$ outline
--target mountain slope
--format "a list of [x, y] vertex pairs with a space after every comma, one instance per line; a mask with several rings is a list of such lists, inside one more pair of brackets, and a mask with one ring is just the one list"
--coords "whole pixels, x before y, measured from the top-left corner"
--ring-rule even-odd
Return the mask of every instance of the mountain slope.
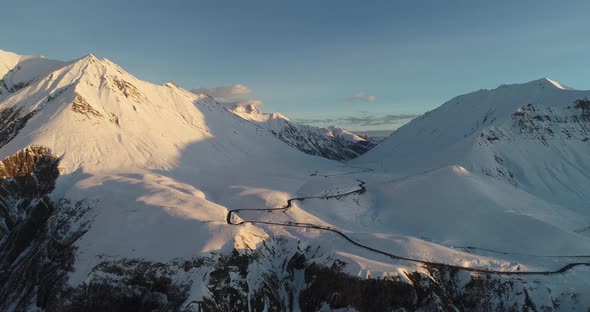
[[50, 72], [64, 65], [64, 62], [51, 60], [46, 59], [40, 56], [24, 56], [0, 50], [0, 99], [6, 97], [8, 94], [13, 93], [24, 87], [34, 80], [44, 76]]
[[[237, 311], [349, 309], [374, 311], [395, 310], [513, 310], [580, 309], [590, 305], [587, 258], [580, 254], [590, 248], [588, 237], [570, 231], [584, 223], [584, 215], [550, 204], [505, 182], [454, 165], [405, 178], [307, 155], [285, 144], [265, 129], [231, 113], [208, 96], [193, 94], [170, 83], [159, 86], [137, 79], [112, 62], [89, 55], [67, 63], [34, 58], [38, 65], [21, 72], [30, 58], [7, 54], [5, 78], [12, 85], [27, 81], [18, 88], [7, 88], [0, 102], [0, 310], [7, 311], [187, 311]], [[560, 257], [546, 257], [542, 254], [560, 253]], [[509, 239], [524, 232], [518, 241]], [[439, 224], [431, 225], [430, 215]]]
[[307, 154], [321, 156], [330, 159], [343, 161], [352, 159], [366, 152], [376, 145], [376, 143], [344, 129], [334, 127], [322, 128], [298, 124], [291, 121], [286, 117], [279, 113], [263, 113], [256, 107], [252, 105], [245, 106], [237, 106], [230, 110], [235, 114], [268, 130], [281, 140], [291, 146], [294, 147]]
[[590, 203], [590, 195], [585, 190], [590, 183], [590, 167], [585, 160], [590, 150], [590, 122], [586, 99], [590, 98], [590, 92], [569, 89], [549, 79], [541, 79], [523, 84], [505, 85], [493, 90], [482, 90], [457, 97], [405, 125], [369, 153], [359, 158], [356, 163], [372, 163], [387, 170], [407, 175], [451, 165], [460, 165], [472, 172], [477, 172], [506, 181], [515, 186], [551, 202], [578, 210]]
[[[286, 145], [264, 130], [230, 113], [208, 96], [198, 96], [169, 83], [159, 86], [138, 80], [108, 60], [100, 60], [90, 55], [71, 62], [56, 62], [39, 58], [34, 61], [42, 65], [32, 67], [17, 80], [17, 73], [23, 71], [31, 58], [9, 55], [5, 77], [9, 92], [4, 93], [0, 108], [2, 112], [0, 158], [19, 160], [14, 166], [22, 168], [4, 176], [6, 184], [19, 176], [37, 176], [30, 168], [36, 168], [36, 160], [28, 164], [21, 161], [28, 158], [15, 156], [31, 146], [39, 146], [40, 152], [32, 160], [48, 153], [59, 162], [59, 177], [48, 176], [47, 181], [37, 181], [56, 186], [32, 192], [36, 184], [18, 184], [14, 197], [5, 197], [0, 210], [4, 225], [0, 245], [1, 250], [20, 250], [20, 254], [12, 257], [2, 254], [3, 272], [0, 277], [4, 286], [0, 293], [2, 303], [26, 309], [27, 304], [39, 299], [35, 279], [26, 277], [39, 269], [39, 264], [17, 268], [19, 262], [38, 263], [47, 255], [35, 253], [27, 245], [51, 246], [51, 236], [41, 236], [34, 226], [23, 226], [35, 220], [39, 224], [63, 224], [61, 215], [73, 212], [71, 223], [64, 223], [69, 230], [49, 227], [41, 231], [62, 231], [72, 249], [67, 254], [68, 267], [60, 267], [75, 272], [67, 276], [69, 285], [80, 285], [102, 258], [135, 258], [164, 261], [180, 257], [191, 257], [222, 249], [227, 250], [255, 245], [266, 235], [263, 230], [251, 226], [226, 228], [225, 223], [226, 208], [212, 201], [221, 201], [227, 205], [237, 202], [252, 205], [265, 205], [268, 196], [281, 198], [283, 192], [296, 190], [299, 180], [308, 175], [312, 167], [336, 167], [327, 160], [306, 155]], [[37, 201], [45, 196], [52, 198], [51, 205], [39, 205]], [[19, 88], [10, 88], [21, 81], [27, 82]], [[6, 275], [12, 270], [20, 275]]]
[[[203, 166], [218, 165], [239, 161], [248, 157], [244, 150], [252, 149], [253, 142], [237, 138], [236, 128], [249, 130], [240, 136], [251, 136], [250, 140], [267, 140], [271, 146], [280, 146], [278, 142], [251, 125], [227, 113], [208, 96], [197, 96], [170, 83], [158, 87], [138, 80], [107, 60], [99, 60], [91, 55], [68, 64], [4, 99], [1, 109], [19, 110], [21, 116], [32, 114], [24, 129], [20, 130], [19, 139], [8, 143], [2, 150], [3, 157], [28, 145], [35, 144], [48, 146], [59, 155], [63, 155], [62, 166], [68, 173], [81, 167], [88, 170], [107, 170], [111, 168], [128, 167], [169, 168], [174, 162], [180, 151], [192, 142], [202, 142], [204, 149], [220, 153], [215, 158], [205, 154], [194, 155]], [[278, 147], [287, 158], [292, 152], [287, 148]], [[256, 159], [274, 157], [260, 152]], [[214, 120], [209, 126], [206, 119]]]

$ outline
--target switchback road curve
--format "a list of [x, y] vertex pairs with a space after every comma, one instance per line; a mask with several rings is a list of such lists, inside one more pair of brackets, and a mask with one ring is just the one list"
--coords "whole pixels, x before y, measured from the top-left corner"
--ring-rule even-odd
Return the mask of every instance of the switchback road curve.
[[359, 182], [358, 189], [348, 192], [332, 195], [320, 196], [298, 197], [288, 199], [284, 206], [275, 208], [245, 209], [237, 209], [229, 210], [226, 219], [226, 224], [237, 226], [247, 223], [254, 224], [261, 224], [290, 227], [313, 229], [332, 232], [340, 236], [347, 241], [356, 246], [397, 260], [402, 260], [422, 264], [428, 267], [435, 268], [443, 267], [449, 269], [455, 269], [484, 274], [507, 275], [551, 275], [563, 273], [577, 266], [590, 266], [590, 262], [573, 262], [565, 265], [559, 269], [552, 271], [502, 271], [461, 266], [418, 259], [401, 256], [377, 249], [354, 240], [338, 229], [330, 227], [315, 224], [294, 222], [281, 223], [256, 220], [244, 220], [234, 223], [232, 219], [233, 215], [243, 211], [255, 211], [268, 212], [285, 211], [291, 208], [294, 201], [298, 201], [302, 202], [307, 199], [337, 199], [354, 194], [362, 194], [366, 192], [365, 181], [357, 180]]

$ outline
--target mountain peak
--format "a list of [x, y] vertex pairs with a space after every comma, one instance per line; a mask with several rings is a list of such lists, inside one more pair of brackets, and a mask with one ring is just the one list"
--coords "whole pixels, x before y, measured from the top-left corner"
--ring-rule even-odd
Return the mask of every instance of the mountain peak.
[[230, 110], [236, 113], [255, 114], [263, 114], [263, 113], [256, 105], [249, 104], [245, 105], [236, 105]]
[[73, 63], [91, 63], [100, 62], [100, 60], [92, 54], [89, 53], [84, 56], [73, 61]]
[[0, 79], [1, 79], [17, 65], [23, 56], [10, 52], [2, 50], [0, 50]]
[[552, 87], [563, 90], [572, 90], [572, 88], [566, 86], [556, 81], [546, 77], [543, 77], [543, 78], [530, 82], [533, 83], [538, 83], [543, 86]]
[[547, 89], [571, 90], [576, 90], [549, 78], [544, 77], [539, 79], [533, 80], [525, 83], [505, 84], [500, 85], [497, 89], [510, 88], [516, 88], [520, 89], [524, 88], [527, 89], [532, 88], [534, 89], [538, 88]]
[[572, 88], [566, 86], [556, 81], [552, 80], [548, 78], [543, 78], [547, 81], [556, 87], [563, 90], [571, 90]]

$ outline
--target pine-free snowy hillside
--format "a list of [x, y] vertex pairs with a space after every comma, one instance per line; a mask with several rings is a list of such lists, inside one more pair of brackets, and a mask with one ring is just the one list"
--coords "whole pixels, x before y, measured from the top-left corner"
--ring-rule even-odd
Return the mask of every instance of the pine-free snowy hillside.
[[[104, 257], [168, 261], [180, 257], [188, 258], [224, 248], [231, 251], [234, 247], [255, 246], [267, 234], [253, 226], [227, 228], [225, 222], [226, 208], [216, 203], [262, 206], [270, 198], [277, 197], [277, 201], [296, 190], [301, 180], [318, 167], [335, 168], [336, 164], [322, 158], [306, 155], [276, 139], [272, 134], [230, 113], [208, 96], [196, 95], [171, 83], [158, 86], [137, 79], [112, 62], [89, 55], [70, 62], [57, 62], [38, 57], [27, 57], [1, 52], [0, 61], [6, 69], [2, 79], [4, 87], [0, 104], [0, 155], [6, 192], [2, 196], [0, 249], [2, 253], [0, 306], [22, 310], [40, 294], [34, 288], [48, 289], [37, 283], [47, 277], [41, 267], [49, 253], [62, 252], [68, 264], [50, 264], [60, 268], [59, 279], [66, 278], [64, 270], [73, 272], [68, 278], [71, 286], [79, 285]], [[55, 237], [53, 230], [64, 237]]]
[[255, 105], [248, 105], [244, 106], [236, 105], [231, 111], [244, 119], [252, 122], [268, 130], [281, 140], [289, 145], [298, 149], [307, 154], [321, 156], [329, 159], [338, 160], [349, 160], [359, 156], [374, 147], [376, 143], [344, 129], [335, 127], [322, 128], [294, 123], [286, 117], [279, 113], [263, 113]]
[[410, 175], [447, 166], [461, 165], [471, 172], [492, 176], [554, 203], [560, 204], [589, 215], [586, 208], [590, 203], [590, 195], [587, 191], [590, 184], [590, 165], [588, 156], [590, 152], [590, 91], [573, 90], [546, 78], [522, 84], [504, 85], [492, 90], [481, 90], [454, 98], [402, 127], [370, 152], [355, 160], [355, 164], [370, 164], [401, 175]]
[[[569, 174], [579, 183], [577, 190], [565, 182], [561, 186], [576, 194], [586, 185], [584, 161], [587, 101], [563, 107], [586, 93], [557, 89], [543, 80], [523, 86], [534, 93], [518, 97], [519, 104], [494, 105], [510, 100], [522, 86], [509, 86], [503, 96], [476, 96], [476, 105], [448, 104], [440, 109], [465, 118], [449, 121], [447, 114], [433, 112], [434, 124], [441, 128], [438, 140], [431, 138], [430, 122], [412, 131], [399, 143], [394, 134], [382, 147], [360, 159], [373, 167], [354, 166], [302, 153], [298, 144], [307, 141], [331, 145], [320, 130], [292, 125], [281, 115], [229, 111], [207, 95], [196, 95], [171, 83], [156, 85], [137, 79], [112, 62], [89, 55], [68, 63], [1, 52], [0, 137], [0, 311], [297, 311], [342, 310], [374, 311], [539, 310], [581, 310], [590, 306], [590, 237], [574, 230], [590, 224], [587, 212], [554, 204], [521, 188], [543, 186], [539, 164], [554, 161], [541, 155], [525, 155], [523, 150], [548, 148], [563, 153], [559, 165], [552, 167], [562, 180]], [[355, 135], [332, 128], [327, 136], [348, 142], [359, 141]], [[421, 154], [406, 154], [392, 147], [392, 141]], [[399, 131], [403, 134], [430, 117], [424, 117]], [[534, 169], [531, 174], [514, 169], [531, 159], [522, 170]], [[485, 171], [491, 163], [505, 171]], [[436, 159], [437, 146], [446, 158]], [[267, 129], [282, 131], [278, 138]], [[483, 121], [473, 124], [481, 111]]]
[[0, 99], [5, 98], [8, 94], [13, 93], [24, 87], [34, 80], [39, 78], [56, 69], [64, 65], [64, 62], [59, 61], [49, 60], [40, 56], [24, 56], [0, 50]]
[[[107, 60], [100, 60], [91, 55], [66, 64], [51, 72], [46, 72], [46, 66], [41, 66], [39, 72], [30, 72], [18, 82], [27, 81], [24, 86], [5, 95], [0, 108], [6, 111], [11, 110], [22, 119], [26, 116], [27, 122], [23, 129], [12, 131], [9, 136], [17, 136], [1, 148], [0, 157], [5, 157], [29, 145], [41, 145], [51, 148], [53, 152], [61, 157], [61, 166], [66, 174], [79, 169], [90, 171], [100, 171], [118, 168], [156, 168], [165, 170], [178, 164], [180, 155], [194, 162], [195, 168], [209, 168], [232, 165], [248, 160], [253, 166], [257, 161], [271, 166], [270, 158], [290, 160], [295, 163], [308, 158], [300, 155], [256, 127], [227, 112], [208, 96], [198, 96], [179, 88], [171, 83], [158, 86], [138, 80]], [[5, 79], [10, 90], [11, 76], [19, 74], [19, 70], [14, 69]], [[271, 153], [255, 148], [262, 144], [269, 147]], [[55, 63], [40, 58], [37, 62]]]

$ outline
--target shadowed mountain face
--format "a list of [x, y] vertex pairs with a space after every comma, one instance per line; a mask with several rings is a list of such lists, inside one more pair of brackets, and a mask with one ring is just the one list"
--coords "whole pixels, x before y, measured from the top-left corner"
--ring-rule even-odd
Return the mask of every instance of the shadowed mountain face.
[[[0, 283], [2, 287], [0, 291], [0, 307], [6, 311], [11, 306], [16, 306], [18, 310], [26, 310], [30, 300], [35, 299], [36, 293], [50, 293], [52, 288], [59, 284], [63, 285], [65, 275], [73, 260], [73, 251], [66, 241], [65, 232], [56, 232], [70, 227], [66, 224], [64, 228], [54, 223], [60, 218], [53, 203], [47, 195], [53, 191], [58, 174], [58, 160], [50, 154], [48, 149], [37, 146], [32, 146], [3, 159], [0, 163], [0, 218]], [[61, 222], [69, 222], [69, 220], [61, 218]]]
[[323, 128], [295, 123], [279, 113], [263, 113], [255, 105], [239, 106], [239, 105], [229, 110], [239, 116], [269, 131], [279, 139], [289, 145], [309, 155], [320, 156], [329, 159], [343, 161], [351, 160], [365, 153], [376, 145], [377, 141], [359, 135], [344, 129], [335, 127], [331, 127]]
[[[3, 82], [0, 86], [0, 298], [1, 311], [246, 311], [312, 311], [333, 309], [378, 310], [580, 310], [590, 305], [586, 251], [590, 243], [584, 233], [573, 232], [587, 221], [585, 212], [553, 205], [527, 191], [539, 184], [524, 183], [530, 172], [516, 170], [519, 158], [504, 148], [516, 140], [557, 148], [559, 139], [565, 160], [582, 158], [587, 108], [581, 93], [568, 95], [569, 107], [561, 107], [557, 95], [528, 89], [518, 105], [505, 110], [461, 104], [435, 119], [439, 135], [425, 123], [414, 133], [420, 141], [408, 146], [416, 157], [400, 157], [398, 133], [359, 158], [374, 168], [355, 167], [303, 153], [344, 160], [367, 151], [350, 147], [366, 140], [340, 129], [319, 129], [292, 124], [280, 115], [255, 112], [230, 112], [206, 95], [196, 95], [170, 83], [158, 86], [137, 79], [110, 61], [90, 55], [68, 63], [1, 53]], [[493, 162], [474, 162], [472, 167], [456, 165], [468, 157], [450, 158], [471, 150], [491, 158]], [[584, 186], [582, 161], [577, 176], [565, 165], [560, 170]], [[478, 123], [468, 118], [474, 110], [487, 112]], [[462, 111], [470, 111], [466, 118], [439, 124]], [[506, 171], [485, 171], [502, 163]], [[433, 169], [419, 175], [405, 172]]]

